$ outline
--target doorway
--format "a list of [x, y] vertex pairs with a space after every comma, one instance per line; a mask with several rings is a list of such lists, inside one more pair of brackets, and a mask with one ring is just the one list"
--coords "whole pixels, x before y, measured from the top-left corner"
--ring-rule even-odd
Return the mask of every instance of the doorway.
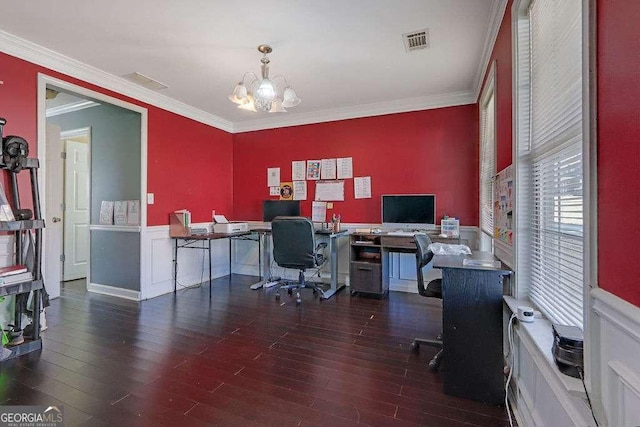
[[[96, 248], [105, 249], [104, 241], [108, 239], [107, 252], [119, 254], [117, 247], [122, 246], [119, 230], [99, 225], [95, 217], [100, 213], [100, 202], [93, 199], [112, 200], [122, 198], [142, 200], [146, 192], [146, 163], [147, 109], [56, 79], [40, 74], [38, 78], [38, 154], [41, 166], [39, 181], [44, 205], [42, 210], [46, 225], [44, 236], [43, 272], [48, 292], [52, 298], [60, 296], [60, 282], [86, 277], [87, 288], [92, 291], [91, 286], [106, 288], [114, 287], [117, 296], [119, 284], [124, 283], [123, 294], [130, 295], [131, 279], [121, 280], [114, 276], [113, 283], [103, 279], [92, 284], [92, 275], [95, 268], [99, 272], [115, 270], [107, 263], [113, 262], [113, 257], [96, 256]], [[92, 167], [92, 154], [96, 143], [105, 148], [104, 123], [99, 123], [97, 133], [102, 138], [94, 139], [92, 126], [73, 127], [70, 123], [71, 112], [86, 109], [95, 120], [101, 109], [93, 106], [100, 106], [109, 111], [123, 111], [138, 117], [133, 126], [137, 126], [135, 145], [140, 147], [138, 162], [128, 165], [131, 174], [136, 177], [133, 191], [123, 195], [113, 193], [113, 198], [105, 198], [104, 192], [110, 181], [104, 177], [104, 169], [118, 169], [112, 165], [106, 166], [98, 164], [98, 177]], [[66, 116], [59, 116], [55, 121], [63, 125], [58, 127], [58, 142], [50, 143], [48, 139], [55, 138], [55, 132], [50, 129], [54, 120], [49, 120], [51, 103], [46, 101], [54, 93], [75, 98], [74, 105], [56, 105], [55, 109]], [[140, 203], [141, 225], [126, 232], [140, 233], [146, 223], [146, 204]], [[141, 268], [138, 264], [136, 272], [129, 268], [130, 277], [137, 273], [138, 291]], [[103, 120], [112, 120], [111, 127], [120, 127], [112, 117]], [[60, 156], [59, 152], [66, 152], [66, 160]], [[140, 244], [135, 249], [139, 260]], [[101, 182], [98, 189], [95, 182]]]

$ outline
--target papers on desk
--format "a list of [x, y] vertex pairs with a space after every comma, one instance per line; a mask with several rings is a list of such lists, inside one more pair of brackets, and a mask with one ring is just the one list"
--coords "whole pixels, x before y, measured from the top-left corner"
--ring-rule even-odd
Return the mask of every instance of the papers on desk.
[[223, 215], [213, 215], [214, 224], [215, 223], [224, 224], [229, 223], [228, 219]]

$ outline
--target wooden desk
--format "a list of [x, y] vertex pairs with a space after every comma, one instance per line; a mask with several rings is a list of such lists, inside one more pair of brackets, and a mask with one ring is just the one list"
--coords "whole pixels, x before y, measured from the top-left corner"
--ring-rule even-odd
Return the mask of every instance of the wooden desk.
[[471, 256], [434, 256], [433, 266], [442, 270], [443, 316], [443, 360], [444, 390], [445, 394], [474, 400], [493, 405], [504, 404], [503, 345], [502, 305], [503, 293], [503, 278], [512, 272], [502, 265], [498, 268], [477, 266], [465, 266], [463, 262], [465, 258], [476, 260], [496, 260], [492, 253], [476, 251]]
[[[240, 238], [250, 236], [253, 234], [250, 230], [246, 232], [234, 233], [211, 233], [195, 235], [190, 234], [180, 235], [171, 235], [170, 237], [174, 240], [173, 267], [173, 275], [174, 295], [177, 291], [177, 269], [178, 249], [188, 249], [207, 250], [209, 259], [208, 265], [209, 269], [209, 298], [211, 298], [211, 284], [212, 280], [211, 265], [211, 241], [219, 239], [229, 239], [229, 256], [230, 274], [231, 272], [231, 258], [232, 254], [231, 247], [231, 240], [234, 238]], [[206, 245], [202, 245], [201, 242], [206, 242]], [[178, 242], [182, 240], [182, 244]]]

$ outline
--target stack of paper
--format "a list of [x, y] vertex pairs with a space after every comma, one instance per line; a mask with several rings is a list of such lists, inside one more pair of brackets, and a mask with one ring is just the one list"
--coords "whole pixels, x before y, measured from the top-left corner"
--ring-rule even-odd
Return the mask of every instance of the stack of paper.
[[11, 266], [0, 268], [0, 286], [4, 286], [17, 283], [33, 280], [33, 275], [27, 269], [24, 265], [14, 265]]
[[186, 209], [182, 209], [180, 210], [176, 210], [175, 213], [181, 221], [183, 226], [186, 228], [190, 227], [191, 219], [191, 212]]

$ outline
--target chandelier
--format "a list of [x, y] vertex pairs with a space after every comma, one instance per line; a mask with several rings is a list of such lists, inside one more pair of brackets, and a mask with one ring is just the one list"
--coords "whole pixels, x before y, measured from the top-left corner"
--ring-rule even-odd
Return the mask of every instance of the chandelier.
[[[287, 112], [286, 108], [296, 107], [301, 101], [282, 74], [269, 79], [269, 65], [270, 61], [267, 55], [272, 52], [272, 48], [267, 45], [260, 45], [257, 50], [263, 54], [261, 70], [262, 78], [261, 80], [252, 72], [245, 73], [242, 79], [235, 87], [229, 98], [232, 102], [238, 104], [238, 108], [255, 112], [259, 111], [266, 112]], [[284, 81], [284, 88], [281, 94], [274, 82], [280, 78]], [[245, 79], [251, 75], [251, 79], [245, 86]]]

